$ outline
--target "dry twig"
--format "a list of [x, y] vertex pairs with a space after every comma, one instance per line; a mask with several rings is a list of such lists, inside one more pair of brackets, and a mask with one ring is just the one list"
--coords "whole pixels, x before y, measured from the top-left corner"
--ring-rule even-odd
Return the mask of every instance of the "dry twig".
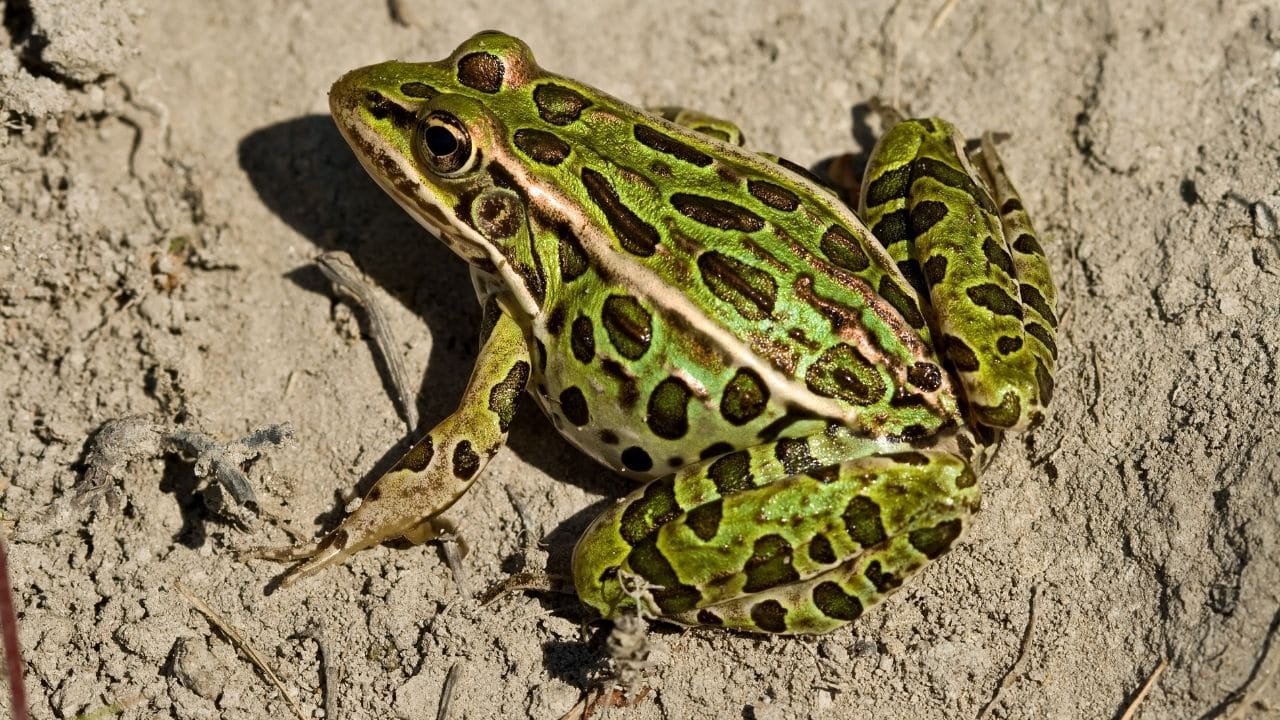
[[372, 284], [356, 266], [349, 254], [339, 251], [330, 251], [322, 254], [315, 259], [322, 273], [333, 283], [336, 291], [363, 309], [368, 320], [369, 332], [384, 363], [395, 392], [395, 399], [410, 432], [416, 429], [418, 422], [416, 406], [400, 348], [396, 340], [387, 315], [370, 288]]
[[1005, 690], [1011, 685], [1015, 674], [1024, 662], [1037, 618], [1036, 605], [1036, 600], [1038, 592], [1037, 587], [1033, 586], [1031, 592], [1029, 600], [1028, 620], [1023, 632], [1017, 656], [1002, 678], [995, 692], [988, 702], [982, 707], [976, 717], [980, 720], [999, 702]]
[[437, 720], [448, 720], [450, 713], [450, 708], [454, 691], [457, 683], [461, 676], [465, 665], [465, 661], [457, 661], [450, 667], [441, 690], [441, 696], [437, 714]]
[[299, 636], [313, 640], [317, 645], [318, 658], [320, 665], [322, 702], [325, 720], [335, 720], [339, 717], [337, 713], [336, 698], [332, 691], [338, 687], [337, 668], [331, 660], [331, 655], [328, 648], [327, 637], [323, 625], [318, 622], [312, 621]]
[[1149, 691], [1154, 685], [1166, 668], [1168, 663], [1166, 658], [1161, 657], [1160, 661], [1139, 690], [1139, 691], [1119, 718], [1119, 720], [1132, 720], [1138, 708], [1145, 699]]
[[184, 596], [193, 607], [203, 615], [239, 649], [243, 652], [253, 665], [273, 684], [284, 699], [298, 720], [307, 720], [300, 708], [293, 699], [278, 676], [268, 664], [264, 656], [205, 602], [195, 596], [179, 585], [176, 590]]

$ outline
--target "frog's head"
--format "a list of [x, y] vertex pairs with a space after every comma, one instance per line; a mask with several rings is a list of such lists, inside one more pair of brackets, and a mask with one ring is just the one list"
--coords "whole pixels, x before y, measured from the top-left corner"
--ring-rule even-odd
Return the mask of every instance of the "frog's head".
[[368, 172], [398, 203], [467, 261], [492, 273], [511, 259], [503, 249], [528, 231], [528, 188], [519, 165], [511, 163], [509, 148], [520, 140], [509, 137], [529, 98], [531, 80], [542, 75], [528, 47], [520, 40], [498, 32], [484, 32], [466, 41], [446, 60], [426, 63], [386, 62], [351, 71], [338, 80], [330, 90], [330, 108], [338, 126]]

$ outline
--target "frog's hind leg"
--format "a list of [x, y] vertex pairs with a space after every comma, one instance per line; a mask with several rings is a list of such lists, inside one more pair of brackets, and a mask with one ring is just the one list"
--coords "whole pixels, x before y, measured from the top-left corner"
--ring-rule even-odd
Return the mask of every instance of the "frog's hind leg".
[[841, 627], [896, 590], [904, 580], [951, 547], [977, 508], [980, 496], [973, 471], [958, 455], [942, 451], [921, 451], [869, 441], [844, 447], [847, 459], [830, 464], [829, 437], [817, 435], [762, 444], [689, 467], [642, 487], [599, 517], [581, 539], [574, 555], [574, 575], [580, 597], [608, 617], [638, 602], [651, 614], [676, 623], [775, 633], [822, 633]]
[[970, 155], [983, 171], [1000, 212], [1003, 232], [1011, 250], [1024, 312], [1023, 324], [1028, 348], [1036, 362], [1035, 372], [1041, 405], [1046, 407], [1051, 401], [1053, 390], [1053, 375], [1057, 359], [1056, 330], [1058, 323], [1056, 311], [1056, 293], [1047, 258], [1020, 197], [1010, 181], [996, 150], [994, 140], [989, 132], [982, 137], [979, 151]]
[[702, 112], [679, 106], [665, 106], [663, 107], [650, 108], [650, 112], [678, 125], [730, 144], [741, 146], [745, 145], [745, 138], [740, 128], [733, 122], [712, 116]]
[[873, 151], [860, 197], [860, 213], [922, 299], [939, 350], [962, 383], [970, 412], [980, 424], [997, 429], [1025, 429], [1040, 422], [1052, 393], [1053, 337], [1053, 293], [1047, 263], [1022, 205], [1003, 170], [988, 137], [977, 157], [981, 168], [975, 169], [956, 129], [937, 117], [905, 120], [889, 129]]
[[[747, 142], [740, 128], [732, 122], [683, 107], [669, 106], [667, 107], [650, 108], [650, 111], [680, 126], [733, 145], [742, 146]], [[772, 153], [758, 152], [756, 154], [773, 162], [813, 183], [817, 188], [839, 196], [838, 188], [828, 180], [818, 176], [800, 164]]]

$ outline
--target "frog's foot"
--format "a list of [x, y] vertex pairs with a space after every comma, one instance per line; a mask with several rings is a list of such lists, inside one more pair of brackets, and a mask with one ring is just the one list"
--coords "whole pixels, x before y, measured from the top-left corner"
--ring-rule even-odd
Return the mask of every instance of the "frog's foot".
[[267, 549], [254, 552], [254, 556], [281, 562], [300, 562], [284, 574], [279, 581], [280, 587], [288, 587], [329, 567], [339, 565], [355, 553], [386, 541], [401, 538], [415, 545], [431, 541], [453, 531], [453, 524], [438, 518], [427, 518], [416, 523], [404, 523], [393, 519], [390, 523], [376, 516], [361, 516], [359, 507], [341, 525], [312, 547], [299, 547]]
[[874, 96], [869, 98], [867, 103], [872, 112], [879, 118], [886, 131], [905, 120], [907, 115], [892, 103], [878, 96]]
[[[650, 111], [673, 123], [724, 142], [740, 146], [745, 145], [745, 138], [740, 128], [733, 122], [712, 116], [699, 111], [677, 106], [651, 107]], [[651, 144], [637, 134], [637, 138], [647, 145]], [[663, 138], [655, 138], [653, 142], [661, 142]]]
[[518, 396], [524, 392], [530, 373], [529, 354], [521, 328], [505, 311], [499, 310], [485, 341], [458, 410], [440, 422], [375, 483], [358, 507], [334, 530], [310, 550], [295, 551], [282, 559], [302, 559], [301, 563], [286, 573], [280, 583], [284, 587], [341, 562], [355, 553], [388, 540], [403, 538], [415, 543], [425, 542], [452, 530], [452, 526], [437, 517], [465, 493], [504, 442]]

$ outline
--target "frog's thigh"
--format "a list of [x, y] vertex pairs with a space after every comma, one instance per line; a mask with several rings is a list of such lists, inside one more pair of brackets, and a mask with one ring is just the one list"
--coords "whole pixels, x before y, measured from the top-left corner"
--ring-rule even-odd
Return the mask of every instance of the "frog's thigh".
[[889, 130], [877, 146], [868, 165], [860, 212], [925, 302], [921, 306], [932, 315], [937, 332], [936, 345], [958, 375], [977, 421], [994, 428], [1023, 429], [1039, 421], [1051, 394], [1053, 323], [1040, 315], [1040, 309], [1052, 315], [1052, 293], [1045, 295], [1043, 288], [1051, 285], [1046, 262], [1024, 210], [993, 152], [981, 154], [982, 168], [975, 170], [954, 127], [937, 117], [903, 121]]
[[978, 504], [979, 493], [973, 473], [961, 459], [949, 453], [905, 449], [826, 465], [809, 449], [812, 438], [780, 441], [729, 454], [690, 471], [654, 481], [611, 508], [594, 523], [575, 550], [574, 573], [580, 596], [607, 616], [615, 614], [637, 596], [653, 614], [678, 623], [780, 633], [822, 633], [845, 624], [894, 591], [905, 578], [951, 547]]
[[436, 534], [429, 520], [452, 505], [470, 486], [505, 441], [518, 396], [525, 390], [530, 374], [530, 355], [521, 328], [507, 312], [495, 312], [492, 327], [487, 333], [471, 377], [457, 409], [422, 438], [371, 488], [361, 505], [321, 542], [309, 559], [293, 569], [284, 579], [287, 583], [312, 574], [363, 549], [387, 540], [406, 536], [416, 540], [430, 539]]

